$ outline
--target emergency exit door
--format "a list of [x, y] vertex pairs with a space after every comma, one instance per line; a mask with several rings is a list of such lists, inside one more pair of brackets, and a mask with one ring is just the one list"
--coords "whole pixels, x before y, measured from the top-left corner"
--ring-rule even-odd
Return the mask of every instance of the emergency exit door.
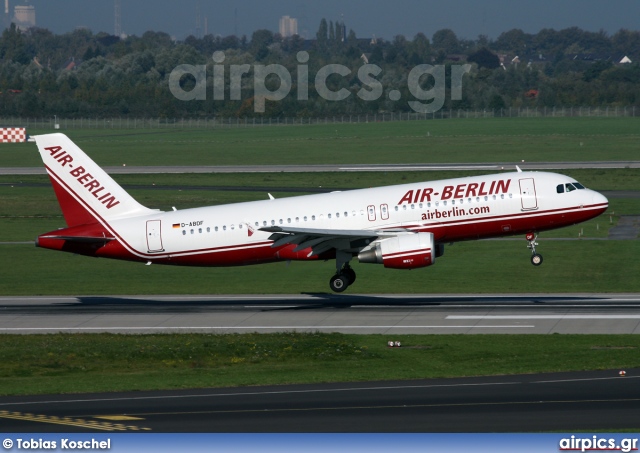
[[538, 209], [537, 199], [535, 186], [535, 182], [533, 178], [525, 178], [519, 180], [519, 183], [521, 195], [521, 200], [522, 210], [534, 210]]

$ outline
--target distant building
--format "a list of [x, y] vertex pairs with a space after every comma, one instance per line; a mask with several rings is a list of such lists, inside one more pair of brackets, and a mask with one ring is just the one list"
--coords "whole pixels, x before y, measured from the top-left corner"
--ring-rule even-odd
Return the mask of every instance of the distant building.
[[18, 5], [14, 7], [14, 16], [13, 21], [16, 25], [16, 27], [22, 31], [26, 31], [28, 29], [36, 26], [36, 16], [35, 7], [31, 5]]
[[280, 18], [279, 27], [279, 32], [282, 37], [290, 37], [298, 34], [298, 23], [297, 19], [288, 16], [284, 16]]

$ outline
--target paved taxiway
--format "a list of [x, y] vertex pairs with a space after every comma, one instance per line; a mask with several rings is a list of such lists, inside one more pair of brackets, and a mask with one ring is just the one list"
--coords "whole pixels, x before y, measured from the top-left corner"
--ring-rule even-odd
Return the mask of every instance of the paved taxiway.
[[0, 297], [0, 333], [26, 334], [64, 332], [160, 333], [173, 332], [229, 333], [294, 331], [303, 332], [335, 332], [363, 334], [479, 334], [489, 333], [524, 334], [580, 333], [585, 334], [640, 334], [640, 294], [556, 294], [534, 295], [522, 294], [500, 295], [407, 295], [309, 294], [305, 295], [237, 295], [159, 296]]
[[0, 397], [0, 424], [5, 432], [348, 432], [522, 432], [636, 429], [640, 426], [640, 370], [627, 370], [627, 377], [619, 377], [616, 369], [609, 371], [407, 381], [284, 386], [74, 395]]
[[[224, 166], [107, 166], [102, 168], [109, 174], [155, 174], [188, 173], [224, 173], [307, 172], [320, 172], [401, 171], [431, 171], [454, 170], [483, 170], [490, 171], [515, 170], [516, 165], [520, 166], [524, 171], [533, 170], [556, 170], [590, 168], [606, 169], [611, 168], [640, 168], [640, 161], [598, 161], [594, 162], [522, 162], [488, 163], [476, 164], [470, 163], [416, 164], [355, 164], [343, 165], [339, 164], [315, 165], [246, 165]], [[0, 175], [21, 175], [46, 174], [44, 167], [0, 167]]]

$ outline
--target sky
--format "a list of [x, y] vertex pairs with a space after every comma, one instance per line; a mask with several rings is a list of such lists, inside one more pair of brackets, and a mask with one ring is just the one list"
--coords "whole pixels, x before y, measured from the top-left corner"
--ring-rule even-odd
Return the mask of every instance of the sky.
[[[359, 38], [383, 37], [388, 40], [400, 34], [410, 38], [421, 32], [430, 38], [438, 29], [451, 28], [460, 38], [475, 39], [482, 33], [494, 39], [503, 32], [517, 27], [528, 33], [536, 33], [543, 28], [561, 29], [574, 26], [591, 31], [604, 30], [611, 35], [621, 28], [640, 30], [640, 0], [446, 0], [442, 1], [424, 0], [257, 0], [121, 0], [121, 25], [124, 33], [140, 35], [149, 30], [166, 32], [180, 40], [196, 32], [196, 12], [199, 6], [204, 30], [204, 17], [207, 17], [209, 33], [225, 36], [234, 34], [251, 36], [254, 30], [267, 29], [277, 32], [280, 17], [286, 15], [298, 18], [300, 35], [313, 38], [322, 18], [335, 21], [343, 19], [348, 29], [353, 29]], [[88, 27], [94, 32], [104, 31], [114, 33], [114, 0], [29, 0], [35, 6], [37, 25], [57, 33], [69, 32], [80, 26]], [[10, 0], [11, 10], [15, 4], [24, 4], [25, 0]]]

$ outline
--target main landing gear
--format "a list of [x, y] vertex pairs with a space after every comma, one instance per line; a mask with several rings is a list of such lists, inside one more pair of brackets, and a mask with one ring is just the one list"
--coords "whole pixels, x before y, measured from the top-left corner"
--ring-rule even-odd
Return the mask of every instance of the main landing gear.
[[335, 292], [342, 292], [347, 289], [347, 287], [354, 283], [356, 279], [356, 274], [354, 270], [346, 263], [335, 275], [331, 277], [330, 282], [330, 288]]
[[350, 253], [341, 251], [337, 251], [336, 256], [336, 274], [332, 276], [329, 283], [332, 291], [337, 292], [342, 292], [346, 290], [348, 286], [354, 283], [356, 279], [356, 272], [350, 267], [349, 262], [353, 256]]
[[535, 247], [539, 244], [535, 241], [537, 240], [537, 234], [531, 233], [526, 234], [526, 239], [528, 242], [527, 248], [531, 249], [532, 254], [531, 258], [531, 262], [534, 266], [538, 266], [542, 264], [543, 260], [542, 255], [538, 254]]

